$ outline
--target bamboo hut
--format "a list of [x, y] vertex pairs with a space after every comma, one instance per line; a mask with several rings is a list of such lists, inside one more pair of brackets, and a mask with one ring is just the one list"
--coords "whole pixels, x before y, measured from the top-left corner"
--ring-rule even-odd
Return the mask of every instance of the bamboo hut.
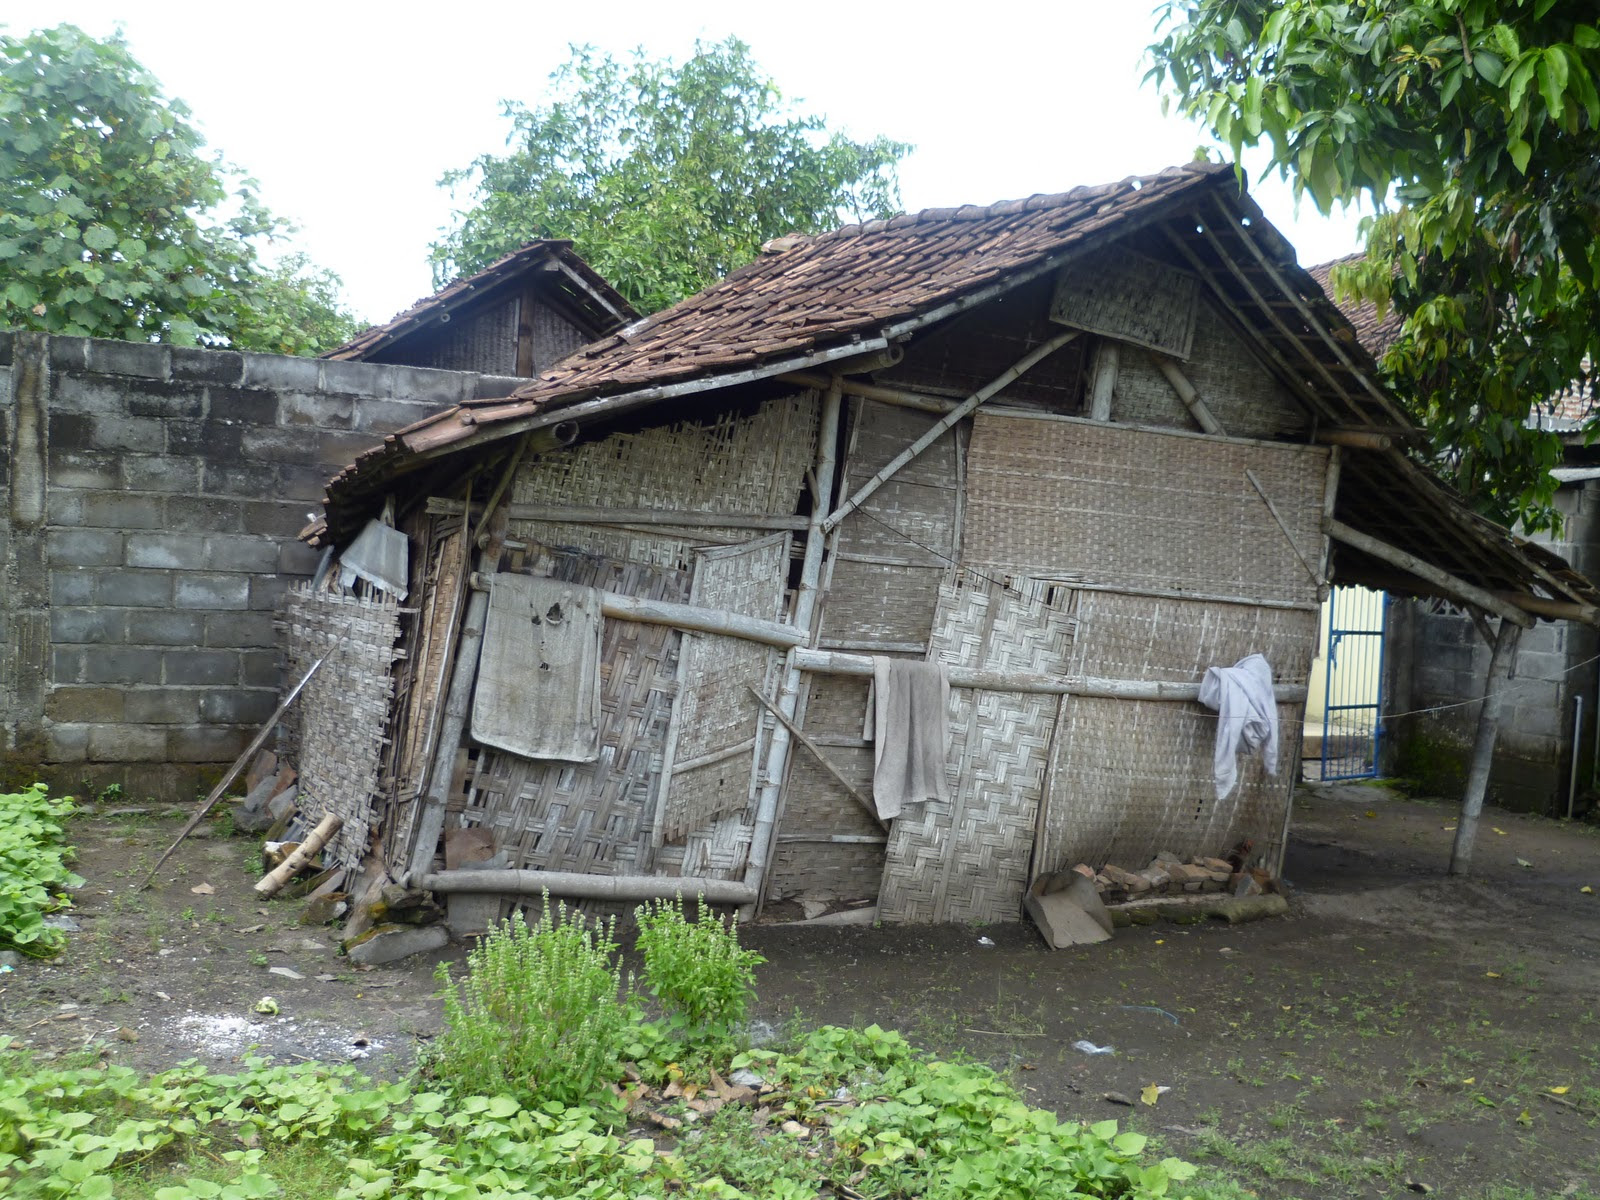
[[[1218, 714], [1196, 702], [1203, 673], [1259, 653], [1270, 663], [1278, 720], [1298, 732], [1322, 595], [1334, 578], [1448, 597], [1513, 629], [1597, 603], [1590, 584], [1472, 513], [1405, 453], [1415, 429], [1377, 382], [1371, 359], [1228, 169], [1195, 164], [1113, 184], [985, 207], [936, 210], [769, 243], [760, 259], [700, 294], [581, 350], [503, 399], [461, 405], [390, 437], [330, 482], [325, 517], [306, 535], [338, 556], [325, 581], [294, 593], [284, 620], [294, 662], [338, 648], [298, 724], [302, 804], [344, 817], [335, 856], [346, 870], [451, 895], [470, 890], [511, 901], [539, 890], [606, 901], [685, 891], [751, 911], [789, 897], [875, 900], [882, 922], [1013, 921], [1032, 877], [1068, 866], [1218, 854], [1245, 837], [1270, 871], [1282, 859], [1299, 738], [1289, 736], [1276, 775], [1251, 758], [1222, 800], [1212, 778]], [[890, 815], [873, 785], [883, 730], [867, 731], [870, 689], [880, 661], [938, 663], [948, 686], [942, 784]], [[369, 544], [380, 535], [398, 550], [383, 584]]]

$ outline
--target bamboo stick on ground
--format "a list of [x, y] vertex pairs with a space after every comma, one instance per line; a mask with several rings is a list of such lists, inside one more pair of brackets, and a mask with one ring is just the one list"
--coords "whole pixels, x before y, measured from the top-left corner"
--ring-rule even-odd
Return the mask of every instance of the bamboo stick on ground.
[[328, 814], [293, 852], [281, 863], [254, 885], [255, 892], [262, 897], [269, 897], [275, 894], [308, 864], [312, 859], [342, 827], [342, 819], [335, 814]]

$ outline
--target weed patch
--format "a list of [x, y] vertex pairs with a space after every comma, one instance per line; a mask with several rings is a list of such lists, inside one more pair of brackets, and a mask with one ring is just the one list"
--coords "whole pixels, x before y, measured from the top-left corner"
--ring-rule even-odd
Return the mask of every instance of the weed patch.
[[71, 798], [51, 799], [44, 784], [37, 783], [17, 793], [0, 793], [0, 948], [11, 948], [33, 957], [52, 957], [65, 943], [62, 933], [45, 925], [44, 916], [70, 906], [70, 900], [62, 889], [79, 887], [85, 882], [66, 867], [72, 852], [65, 843], [62, 822], [73, 810]]

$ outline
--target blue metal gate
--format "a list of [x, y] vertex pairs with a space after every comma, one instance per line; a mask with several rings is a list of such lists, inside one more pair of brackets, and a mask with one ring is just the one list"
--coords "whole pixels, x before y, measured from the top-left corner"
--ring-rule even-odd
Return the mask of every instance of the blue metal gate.
[[1389, 596], [1351, 587], [1335, 587], [1329, 595], [1320, 774], [1322, 781], [1376, 777], [1382, 728], [1384, 644]]

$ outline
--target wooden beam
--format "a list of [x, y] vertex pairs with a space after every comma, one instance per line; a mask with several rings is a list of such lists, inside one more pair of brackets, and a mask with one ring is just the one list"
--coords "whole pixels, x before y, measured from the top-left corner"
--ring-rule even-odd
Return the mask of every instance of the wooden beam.
[[1225, 431], [1205, 404], [1192, 383], [1184, 374], [1175, 361], [1164, 355], [1152, 351], [1152, 356], [1157, 366], [1203, 432], [1213, 435], [1226, 436]]
[[1495, 595], [1525, 612], [1552, 619], [1575, 621], [1600, 628], [1600, 608], [1593, 606], [1558, 600], [1524, 592], [1496, 591]]
[[1463, 874], [1469, 869], [1476, 832], [1492, 763], [1504, 693], [1514, 667], [1521, 630], [1519, 625], [1502, 619], [1491, 655], [1469, 771], [1448, 870], [1451, 875]]
[[1319, 444], [1350, 448], [1380, 451], [1392, 449], [1394, 445], [1393, 438], [1389, 435], [1360, 430], [1336, 428], [1324, 428], [1317, 431], [1313, 440]]
[[1530, 627], [1535, 623], [1532, 616], [1488, 591], [1467, 582], [1417, 557], [1334, 520], [1329, 525], [1330, 537], [1433, 584], [1447, 597], [1460, 603], [1490, 612], [1523, 627]]
[[[1199, 683], [1126, 680], [1082, 676], [1078, 677], [1018, 672], [976, 670], [952, 666], [947, 672], [951, 686], [994, 691], [1114, 699], [1174, 702], [1198, 701]], [[796, 649], [792, 656], [800, 669], [819, 673], [869, 677], [873, 672], [873, 659], [867, 656], [809, 649]], [[1290, 703], [1304, 701], [1308, 692], [1305, 684], [1277, 684], [1274, 693], [1279, 702]]]
[[[844, 394], [878, 401], [900, 407], [941, 414], [947, 413], [958, 405], [959, 400], [849, 379], [841, 379], [839, 385]], [[811, 388], [825, 388], [830, 385], [828, 377], [808, 372], [791, 372], [781, 377], [781, 381]]]
[[531, 283], [523, 289], [519, 298], [515, 361], [513, 374], [525, 378], [532, 377], [535, 372], [533, 349], [533, 308], [537, 300], [536, 290]]
[[1091, 420], [1108, 423], [1111, 419], [1114, 388], [1118, 372], [1120, 353], [1118, 343], [1110, 338], [1099, 338], [1094, 349], [1090, 374], [1088, 415]]
[[753, 686], [747, 684], [747, 689], [813, 756], [816, 760], [850, 796], [882, 828], [888, 828], [879, 816], [874, 806], [839, 770], [826, 756], [818, 745], [796, 724], [791, 720], [770, 700]]
[[687, 900], [699, 899], [712, 904], [749, 904], [754, 897], [748, 885], [736, 881], [698, 877], [604, 875], [524, 869], [463, 869], [435, 872], [412, 872], [408, 878], [412, 887], [444, 894], [463, 892], [538, 895], [544, 892], [560, 897], [625, 901], [680, 898]]
[[900, 470], [923, 452], [963, 418], [973, 412], [984, 402], [1060, 348], [1081, 335], [1080, 330], [1069, 330], [1035, 347], [994, 380], [985, 385], [948, 413], [898, 455], [878, 471], [847, 501], [827, 516], [822, 526], [824, 532], [830, 532]]

